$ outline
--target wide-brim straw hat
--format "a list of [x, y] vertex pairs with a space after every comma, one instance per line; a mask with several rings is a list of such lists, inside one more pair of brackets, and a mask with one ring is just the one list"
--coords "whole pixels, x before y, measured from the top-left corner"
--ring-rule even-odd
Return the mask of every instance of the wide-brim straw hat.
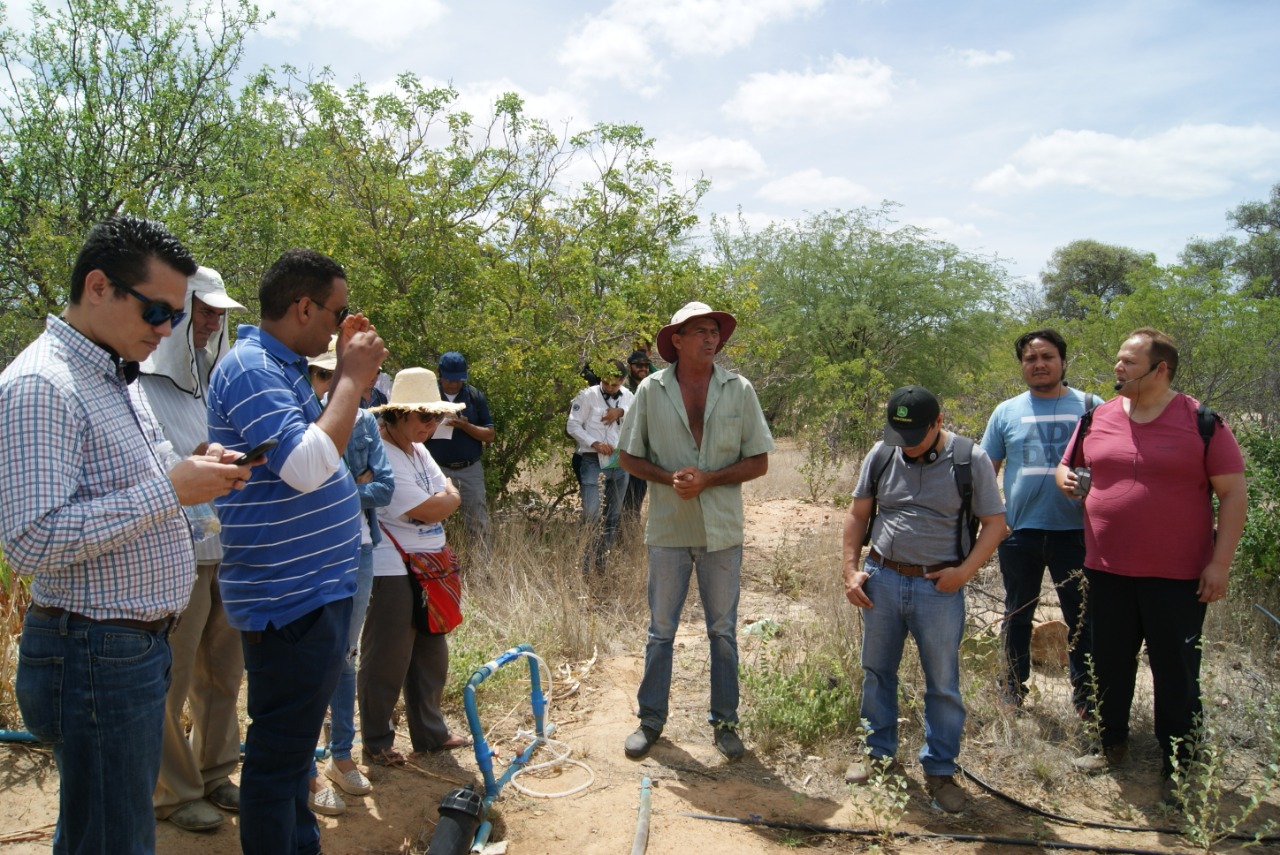
[[336, 370], [337, 364], [336, 346], [338, 337], [335, 335], [331, 337], [327, 350], [322, 354], [308, 359], [308, 366], [332, 372]]
[[408, 411], [422, 411], [432, 413], [454, 414], [464, 409], [465, 403], [451, 403], [441, 398], [436, 374], [428, 369], [418, 367], [404, 368], [396, 374], [387, 404], [369, 409], [375, 413], [391, 410]]
[[695, 301], [687, 304], [675, 313], [670, 324], [663, 327], [658, 333], [656, 347], [662, 359], [669, 363], [675, 363], [678, 356], [671, 338], [686, 323], [696, 318], [709, 317], [717, 320], [720, 330], [720, 339], [716, 352], [721, 351], [736, 329], [737, 323], [733, 315], [726, 312], [712, 310], [707, 304]]

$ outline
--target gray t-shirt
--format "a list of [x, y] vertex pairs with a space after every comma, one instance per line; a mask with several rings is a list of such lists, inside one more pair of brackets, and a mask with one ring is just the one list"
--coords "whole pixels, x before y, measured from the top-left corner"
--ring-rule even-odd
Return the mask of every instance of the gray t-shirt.
[[[910, 564], [931, 565], [956, 559], [956, 533], [961, 501], [953, 472], [954, 435], [950, 435], [936, 462], [908, 463], [896, 449], [880, 477], [878, 491], [878, 512], [873, 526], [871, 543], [882, 556], [895, 561]], [[976, 518], [1003, 513], [1004, 506], [990, 459], [981, 446], [974, 444], [970, 465], [973, 477], [972, 512]], [[875, 473], [871, 469], [877, 451], [884, 443], [878, 442], [864, 460], [853, 497], [871, 498], [870, 482]]]

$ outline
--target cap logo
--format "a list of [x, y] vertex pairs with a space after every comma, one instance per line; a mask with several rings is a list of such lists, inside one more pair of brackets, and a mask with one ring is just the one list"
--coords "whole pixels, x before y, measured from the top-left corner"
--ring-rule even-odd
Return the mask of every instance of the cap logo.
[[899, 406], [896, 411], [896, 417], [904, 419], [909, 417], [909, 409], [905, 406]]

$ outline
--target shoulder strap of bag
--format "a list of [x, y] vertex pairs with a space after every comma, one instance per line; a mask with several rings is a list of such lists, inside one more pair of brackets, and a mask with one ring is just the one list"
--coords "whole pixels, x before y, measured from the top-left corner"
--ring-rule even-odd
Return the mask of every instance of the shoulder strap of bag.
[[964, 532], [968, 531], [970, 546], [974, 543], [977, 535], [978, 521], [972, 510], [972, 502], [974, 491], [971, 461], [974, 441], [966, 437], [955, 435], [953, 449], [953, 474], [961, 501], [961, 506], [957, 521], [957, 555], [962, 560], [967, 554], [964, 544]]
[[872, 507], [863, 539], [862, 546], [867, 546], [871, 543], [872, 530], [878, 511], [878, 487], [882, 476], [891, 461], [894, 447], [881, 444], [876, 453], [868, 463], [872, 468], [873, 474], [869, 485], [871, 493]]

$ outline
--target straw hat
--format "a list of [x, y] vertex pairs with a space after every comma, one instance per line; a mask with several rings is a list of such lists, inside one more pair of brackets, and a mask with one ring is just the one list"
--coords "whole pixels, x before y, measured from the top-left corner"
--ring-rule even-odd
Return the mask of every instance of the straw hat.
[[662, 359], [669, 363], [676, 363], [677, 353], [671, 338], [684, 324], [696, 318], [709, 317], [717, 320], [720, 330], [720, 339], [716, 352], [721, 351], [736, 329], [737, 322], [733, 315], [726, 312], [712, 310], [707, 304], [695, 301], [687, 304], [675, 313], [671, 322], [660, 330], [657, 337], [657, 349]]
[[464, 403], [452, 403], [442, 400], [435, 373], [425, 368], [413, 367], [401, 370], [395, 377], [388, 403], [382, 406], [370, 408], [370, 412], [376, 413], [391, 410], [454, 414], [466, 408]]
[[323, 354], [313, 357], [308, 358], [308, 366], [332, 372], [336, 370], [337, 364], [336, 346], [338, 338], [336, 334], [331, 337], [327, 350]]

